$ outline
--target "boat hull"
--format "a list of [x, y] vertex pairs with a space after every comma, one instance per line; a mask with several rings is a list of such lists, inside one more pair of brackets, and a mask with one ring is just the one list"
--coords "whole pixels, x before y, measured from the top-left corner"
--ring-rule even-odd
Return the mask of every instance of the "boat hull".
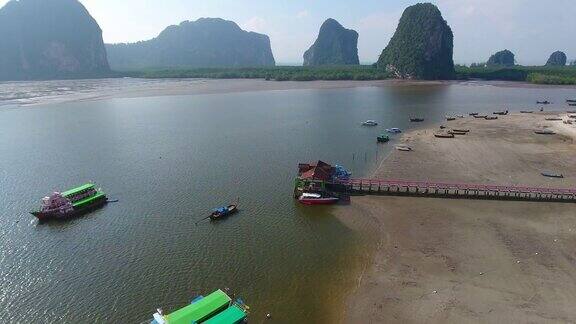
[[228, 207], [228, 211], [224, 213], [212, 213], [210, 216], [210, 220], [214, 220], [212, 221], [223, 219], [228, 217], [238, 212], [238, 208], [237, 205], [229, 205]]
[[105, 196], [103, 199], [100, 199], [91, 204], [81, 208], [75, 209], [72, 211], [67, 213], [53, 212], [46, 212], [36, 211], [30, 213], [40, 221], [59, 220], [63, 220], [71, 218], [80, 216], [95, 210], [102, 207], [109, 202]]
[[300, 198], [299, 201], [301, 204], [308, 205], [329, 205], [336, 204], [339, 200], [339, 198], [331, 197], [329, 198]]

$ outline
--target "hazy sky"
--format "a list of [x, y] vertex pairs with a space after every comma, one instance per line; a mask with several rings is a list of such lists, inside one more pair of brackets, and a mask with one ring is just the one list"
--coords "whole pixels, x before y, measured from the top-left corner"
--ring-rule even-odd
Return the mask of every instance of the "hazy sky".
[[[362, 62], [374, 62], [393, 34], [400, 16], [405, 7], [418, 2], [406, 0], [183, 0], [81, 0], [102, 28], [105, 42], [130, 42], [153, 38], [168, 25], [176, 24], [184, 20], [195, 20], [201, 17], [219, 17], [235, 21], [244, 29], [264, 33], [270, 36], [274, 55], [278, 63], [301, 63], [303, 53], [313, 42], [323, 21], [328, 18], [334, 18], [346, 27], [359, 31], [359, 54]], [[514, 52], [520, 64], [543, 64], [551, 52], [558, 50], [565, 51], [570, 59], [576, 58], [576, 0], [433, 0], [439, 7], [455, 34], [455, 45], [454, 56], [457, 63], [485, 62], [491, 53], [506, 48]], [[0, 0], [0, 5], [4, 5], [8, 0]]]

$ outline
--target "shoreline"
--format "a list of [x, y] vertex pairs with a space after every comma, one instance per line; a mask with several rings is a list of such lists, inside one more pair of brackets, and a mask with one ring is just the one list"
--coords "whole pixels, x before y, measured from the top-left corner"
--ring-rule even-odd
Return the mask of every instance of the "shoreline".
[[[32, 107], [47, 104], [62, 104], [62, 103], [151, 97], [220, 94], [265, 91], [310, 90], [380, 87], [399, 86], [437, 86], [458, 84], [474, 86], [483, 85], [498, 87], [515, 88], [546, 89], [552, 88], [561, 89], [576, 89], [576, 86], [564, 85], [540, 85], [523, 82], [505, 81], [461, 80], [435, 81], [422, 81], [391, 79], [387, 80], [354, 81], [350, 80], [334, 81], [267, 81], [263, 79], [152, 79], [122, 78], [120, 79], [101, 79], [6, 82], [0, 83], [0, 106]], [[12, 97], [6, 94], [20, 92], [13, 89], [23, 86], [30, 86], [36, 96], [24, 97]]]
[[[354, 323], [406, 322], [441, 322], [568, 321], [576, 320], [576, 313], [571, 306], [576, 300], [574, 279], [576, 272], [570, 264], [576, 257], [569, 247], [576, 242], [576, 220], [571, 219], [571, 204], [537, 203], [402, 197], [365, 197], [352, 198], [353, 213], [343, 209], [336, 212], [338, 218], [355, 229], [365, 232], [372, 240], [371, 258], [357, 277], [357, 285], [347, 301], [347, 313], [344, 321]], [[449, 127], [470, 128], [471, 134], [453, 139], [438, 139], [433, 136], [437, 126], [407, 131], [400, 142], [413, 146], [414, 152], [394, 151], [379, 162], [374, 177], [412, 180], [451, 181], [492, 184], [520, 184], [556, 187], [576, 187], [576, 167], [568, 162], [576, 160], [576, 128], [557, 121], [545, 121], [545, 116], [558, 114], [547, 112], [530, 114], [512, 114], [493, 121], [466, 118], [443, 123]], [[544, 169], [557, 170], [565, 175], [564, 179], [543, 178], [539, 172]], [[532, 130], [548, 126], [559, 133], [553, 136], [535, 135]], [[546, 282], [538, 287], [534, 282]]]

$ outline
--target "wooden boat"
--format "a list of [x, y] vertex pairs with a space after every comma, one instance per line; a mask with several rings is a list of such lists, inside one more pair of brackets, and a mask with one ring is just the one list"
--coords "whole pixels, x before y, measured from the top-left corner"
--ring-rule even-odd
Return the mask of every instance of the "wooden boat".
[[234, 204], [231, 204], [226, 207], [221, 207], [214, 210], [210, 216], [209, 215], [210, 220], [219, 220], [227, 217], [238, 212], [238, 203]]
[[385, 130], [387, 131], [386, 132], [394, 134], [402, 133], [402, 131], [398, 128], [389, 128]]
[[529, 110], [522, 110], [519, 112], [525, 114], [528, 113], [533, 113], [533, 111]]
[[56, 219], [64, 219], [82, 215], [105, 205], [109, 201], [106, 195], [101, 189], [97, 189], [93, 183], [88, 183], [81, 186], [62, 192], [54, 192], [53, 194], [42, 199], [41, 206], [38, 210], [29, 212], [41, 221]]
[[541, 172], [542, 176], [554, 178], [564, 178], [563, 174], [556, 173], [550, 172]]
[[552, 103], [551, 102], [546, 100], [547, 101], [537, 101], [537, 104], [547, 105]]
[[376, 121], [372, 120], [368, 120], [364, 122], [361, 124], [364, 126], [376, 126], [379, 124]]
[[377, 142], [380, 143], [385, 143], [390, 141], [390, 140], [389, 136], [382, 134], [381, 135], [377, 137]]
[[424, 118], [410, 118], [410, 122], [423, 122], [424, 120]]
[[563, 119], [559, 117], [549, 117], [544, 119], [547, 121], [560, 121]]
[[472, 116], [475, 118], [484, 119], [488, 116], [486, 115], [477, 115], [479, 114]]
[[408, 146], [404, 145], [397, 145], [396, 148], [397, 150], [402, 151], [412, 151], [412, 148]]
[[576, 106], [576, 103], [570, 103], [567, 105], [572, 106]]
[[564, 120], [563, 123], [566, 124], [572, 125], [574, 122], [573, 120]]
[[445, 117], [447, 121], [452, 121], [456, 120], [456, 117], [451, 116], [447, 116]]
[[305, 205], [329, 205], [337, 203], [340, 199], [336, 197], [324, 197], [320, 194], [314, 193], [303, 193], [298, 199], [300, 203], [304, 204]]
[[566, 99], [566, 102], [569, 103], [576, 103], [576, 99]]
[[438, 128], [442, 129], [446, 129], [446, 126], [444, 125], [440, 125], [440, 127]]
[[460, 114], [455, 116], [458, 118], [465, 118], [465, 116]]
[[509, 113], [509, 111], [507, 110], [505, 111], [497, 111], [492, 113], [495, 115], [502, 115], [502, 116], [510, 114]]
[[455, 137], [454, 134], [448, 133], [435, 133], [434, 136], [438, 138], [453, 138]]
[[499, 118], [496, 116], [487, 116], [483, 119], [490, 120], [496, 120]]
[[472, 112], [468, 114], [471, 116], [476, 116], [480, 114], [476, 112]]
[[535, 134], [546, 135], [552, 135], [556, 134], [555, 132], [547, 129], [542, 129], [544, 130], [538, 130], [534, 131]]
[[576, 110], [567, 110], [566, 112], [570, 114], [575, 113], [576, 113]]
[[468, 133], [471, 131], [468, 129], [452, 129], [452, 131], [457, 132]]
[[568, 115], [568, 118], [575, 119], [576, 119], [576, 115], [570, 114], [572, 115]]
[[454, 130], [450, 130], [449, 129], [448, 134], [457, 135], [466, 135], [469, 133], [467, 132], [460, 131]]

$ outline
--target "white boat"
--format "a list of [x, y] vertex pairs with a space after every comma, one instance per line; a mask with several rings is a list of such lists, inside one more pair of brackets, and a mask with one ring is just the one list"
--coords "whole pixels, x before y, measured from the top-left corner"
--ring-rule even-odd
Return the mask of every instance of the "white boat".
[[333, 197], [322, 197], [322, 195], [314, 193], [303, 193], [298, 199], [300, 203], [307, 205], [328, 205], [337, 203], [339, 200], [339, 198]]
[[397, 134], [403, 132], [398, 128], [389, 128], [385, 130], [387, 131], [385, 132]]
[[412, 148], [406, 145], [399, 145], [395, 147], [397, 148], [396, 149], [400, 151], [412, 151]]
[[376, 121], [372, 120], [368, 120], [364, 122], [361, 124], [364, 126], [376, 126], [379, 124]]

